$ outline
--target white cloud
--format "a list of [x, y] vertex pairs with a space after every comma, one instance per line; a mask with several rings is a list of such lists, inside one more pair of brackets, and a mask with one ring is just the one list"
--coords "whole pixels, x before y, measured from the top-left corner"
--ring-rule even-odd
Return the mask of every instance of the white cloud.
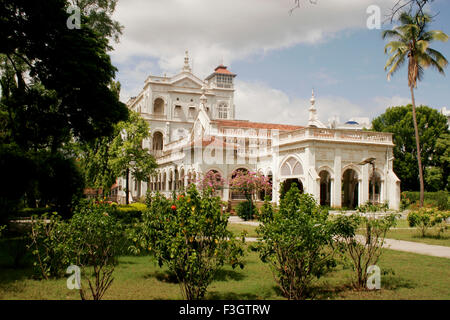
[[384, 112], [388, 107], [402, 106], [406, 105], [411, 104], [411, 98], [409, 97], [394, 96], [392, 97], [378, 97], [380, 96], [373, 98], [374, 104], [373, 102], [372, 115], [376, 116]]
[[[262, 83], [252, 83], [240, 81], [236, 81], [235, 101], [237, 118], [254, 121], [298, 125], [306, 125], [308, 121], [308, 110], [310, 106], [310, 97], [306, 97], [301, 99], [296, 98], [292, 99], [287, 94], [280, 90], [274, 89]], [[330, 96], [316, 96], [316, 107], [319, 118], [324, 124], [328, 124], [328, 119], [333, 116], [339, 116], [341, 120], [346, 120], [351, 117], [368, 116], [364, 108], [342, 97]]]
[[177, 72], [181, 67], [185, 49], [189, 50], [195, 62], [195, 71], [203, 77], [223, 59], [226, 64], [257, 54], [263, 54], [267, 51], [286, 48], [302, 43], [315, 43], [323, 41], [341, 31], [357, 28], [365, 28], [367, 17], [366, 8], [370, 5], [377, 4], [384, 9], [392, 6], [393, 0], [319, 0], [316, 5], [306, 2], [290, 16], [288, 12], [294, 5], [294, 0], [163, 0], [127, 0], [118, 2], [115, 18], [125, 26], [124, 33], [119, 44], [115, 45], [113, 57], [116, 62], [123, 63], [137, 57], [151, 57], [156, 58], [161, 69], [170, 73]]
[[[261, 82], [247, 82], [236, 80], [235, 89], [236, 118], [239, 119], [261, 122], [300, 125], [306, 125], [308, 121], [308, 110], [310, 106], [310, 97], [300, 98], [291, 98], [284, 92], [280, 90], [272, 88]], [[385, 112], [386, 109], [392, 106], [398, 106], [410, 104], [410, 98], [398, 96], [386, 97], [377, 97], [368, 99], [363, 105], [351, 101], [343, 97], [337, 96], [322, 96], [315, 94], [316, 101], [315, 105], [320, 120], [326, 125], [331, 117], [338, 116], [342, 123], [354, 117], [367, 117], [371, 120], [376, 117]]]

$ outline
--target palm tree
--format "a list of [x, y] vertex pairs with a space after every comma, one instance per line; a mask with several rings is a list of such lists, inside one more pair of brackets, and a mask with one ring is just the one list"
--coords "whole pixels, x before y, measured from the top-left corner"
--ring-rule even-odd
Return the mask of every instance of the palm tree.
[[411, 91], [413, 120], [415, 133], [419, 171], [420, 187], [420, 207], [423, 207], [424, 197], [424, 183], [418, 127], [417, 126], [414, 90], [417, 86], [417, 82], [423, 79], [424, 69], [430, 67], [434, 68], [440, 73], [445, 75], [444, 70], [448, 63], [445, 57], [439, 52], [429, 47], [431, 41], [439, 41], [446, 42], [449, 38], [444, 32], [436, 30], [432, 31], [428, 31], [428, 26], [431, 21], [431, 17], [427, 14], [413, 16], [405, 12], [399, 16], [400, 25], [391, 30], [383, 31], [382, 35], [383, 39], [389, 38], [393, 40], [385, 46], [385, 53], [390, 56], [384, 69], [388, 70], [388, 81], [393, 74], [399, 70], [404, 63], [408, 60], [408, 85]]

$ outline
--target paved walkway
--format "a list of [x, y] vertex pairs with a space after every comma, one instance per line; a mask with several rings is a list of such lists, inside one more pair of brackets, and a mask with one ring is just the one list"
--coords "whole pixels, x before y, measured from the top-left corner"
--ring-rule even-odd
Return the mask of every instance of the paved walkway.
[[[385, 239], [385, 243], [384, 247], [394, 250], [414, 253], [433, 256], [446, 258], [450, 259], [450, 247], [436, 245], [432, 245], [416, 242], [407, 241], [391, 239]], [[258, 226], [260, 222], [254, 221], [245, 221], [240, 218], [236, 216], [231, 216], [228, 221], [233, 224], [242, 224], [247, 225]], [[253, 237], [247, 237], [246, 240], [248, 242], [255, 242], [259, 240]]]

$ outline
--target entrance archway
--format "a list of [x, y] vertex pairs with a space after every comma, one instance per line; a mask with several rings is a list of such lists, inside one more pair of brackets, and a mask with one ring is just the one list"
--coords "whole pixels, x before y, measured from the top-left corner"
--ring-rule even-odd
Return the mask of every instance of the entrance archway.
[[283, 183], [282, 195], [284, 196], [284, 195], [291, 189], [292, 185], [294, 185], [294, 183], [303, 195], [304, 191], [303, 185], [300, 179], [296, 178], [292, 178], [290, 179], [286, 179]]
[[359, 201], [359, 184], [358, 175], [356, 171], [352, 169], [346, 169], [343, 175], [342, 182], [342, 206], [346, 208], [353, 209], [357, 208]]
[[329, 172], [324, 170], [319, 173], [320, 181], [320, 205], [325, 206], [330, 206], [331, 204], [331, 176]]

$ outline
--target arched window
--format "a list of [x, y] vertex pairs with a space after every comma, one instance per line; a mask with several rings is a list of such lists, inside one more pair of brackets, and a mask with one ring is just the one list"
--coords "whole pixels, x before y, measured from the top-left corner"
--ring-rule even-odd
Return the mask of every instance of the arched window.
[[219, 119], [228, 119], [228, 107], [226, 103], [220, 103], [218, 107], [218, 115]]
[[155, 132], [153, 136], [152, 150], [155, 151], [161, 151], [163, 148], [163, 136], [161, 132]]
[[303, 170], [302, 166], [298, 160], [293, 157], [290, 157], [283, 165], [281, 168], [281, 175], [284, 176], [298, 176], [303, 174]]
[[154, 102], [154, 108], [153, 113], [156, 114], [164, 114], [164, 100], [160, 98], [157, 98]]

